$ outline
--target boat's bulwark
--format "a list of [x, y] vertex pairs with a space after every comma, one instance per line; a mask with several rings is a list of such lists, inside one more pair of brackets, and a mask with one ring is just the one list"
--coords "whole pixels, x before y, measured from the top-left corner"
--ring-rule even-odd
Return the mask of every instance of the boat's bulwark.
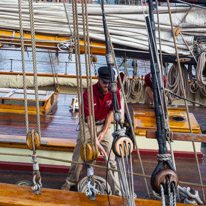
[[[75, 192], [70, 192], [59, 190], [47, 189], [45, 188], [41, 189], [42, 193], [40, 194], [34, 194], [28, 186], [22, 186], [0, 183], [0, 205], [7, 206], [12, 206], [16, 205], [21, 206], [29, 206], [33, 205], [38, 206], [42, 205], [46, 206], [50, 206], [59, 205], [57, 206], [70, 205], [74, 206], [76, 205], [80, 206], [81, 205], [90, 205], [107, 206], [109, 205], [107, 195], [97, 195], [96, 200], [89, 200], [89, 197], [83, 193]], [[160, 201], [147, 200], [139, 199], [135, 199], [135, 204], [139, 206], [160, 206], [162, 205]], [[118, 206], [122, 205], [122, 198], [115, 196], [110, 196], [110, 204], [114, 206]], [[187, 204], [176, 204], [182, 206], [190, 206]]]

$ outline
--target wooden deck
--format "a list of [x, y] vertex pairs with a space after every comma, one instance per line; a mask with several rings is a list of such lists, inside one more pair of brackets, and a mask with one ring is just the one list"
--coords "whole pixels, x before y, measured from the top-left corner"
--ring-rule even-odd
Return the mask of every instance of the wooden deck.
[[[54, 148], [68, 151], [72, 151], [74, 147], [77, 136], [76, 128], [79, 120], [74, 118], [78, 115], [71, 112], [69, 106], [74, 95], [59, 94], [57, 106], [46, 116], [41, 116], [42, 149], [54, 150]], [[15, 147], [26, 148], [25, 143], [25, 119], [23, 114], [10, 114], [0, 113], [0, 147]], [[0, 169], [0, 182], [5, 183], [14, 184], [21, 180], [27, 180], [32, 181], [32, 165], [30, 164], [29, 166], [22, 164], [19, 166], [16, 164], [10, 166], [8, 162], [7, 167]], [[176, 161], [178, 176], [180, 181], [195, 183], [199, 183], [199, 179], [196, 164], [194, 158], [181, 157], [177, 157]], [[43, 171], [44, 167], [40, 165], [40, 169], [44, 188], [60, 189], [65, 180], [69, 167], [57, 167], [56, 172]], [[157, 163], [157, 156], [141, 155], [146, 175], [151, 175]], [[201, 127], [203, 131], [206, 125], [205, 120], [206, 109], [201, 107], [193, 108], [191, 106], [190, 110], [194, 115]], [[135, 192], [138, 198], [146, 198], [147, 195], [143, 178], [135, 176]], [[206, 150], [205, 143], [202, 146], [202, 151], [204, 154], [204, 158], [199, 160], [203, 180], [203, 184], [206, 184], [206, 162], [205, 158]], [[134, 155], [134, 172], [141, 173], [139, 161], [136, 155]], [[37, 126], [35, 115], [29, 115], [30, 128], [36, 128]], [[99, 169], [95, 169], [95, 173], [105, 178], [105, 172]], [[105, 165], [104, 161], [98, 161], [97, 164], [101, 165]], [[86, 176], [86, 171], [84, 169], [81, 177]], [[199, 193], [201, 196], [201, 189], [198, 187]], [[148, 184], [151, 192], [150, 184], [148, 179]], [[132, 110], [133, 104], [129, 104]], [[183, 186], [191, 186], [189, 185], [180, 185]], [[74, 191], [77, 188], [73, 188]]]

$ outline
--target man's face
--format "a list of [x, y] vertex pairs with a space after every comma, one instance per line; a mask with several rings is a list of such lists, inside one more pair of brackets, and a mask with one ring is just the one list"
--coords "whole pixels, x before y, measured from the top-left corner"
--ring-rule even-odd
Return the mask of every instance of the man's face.
[[109, 83], [104, 82], [101, 78], [98, 77], [99, 87], [102, 93], [105, 94], [109, 91], [108, 90]]

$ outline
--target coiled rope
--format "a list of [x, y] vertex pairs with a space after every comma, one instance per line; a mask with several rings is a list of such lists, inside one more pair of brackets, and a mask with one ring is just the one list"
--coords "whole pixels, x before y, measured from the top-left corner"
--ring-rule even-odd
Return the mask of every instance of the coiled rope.
[[197, 81], [200, 87], [205, 86], [206, 84], [206, 78], [202, 78], [204, 77], [202, 75], [205, 69], [206, 56], [206, 52], [202, 52], [199, 57], [196, 69], [196, 75]]
[[143, 84], [141, 79], [132, 79], [131, 82], [131, 93], [130, 91], [131, 97], [132, 99], [136, 99], [136, 100], [141, 98], [143, 91]]
[[[97, 189], [97, 194], [105, 194], [105, 196], [108, 192], [108, 194], [112, 194], [111, 188], [108, 182], [106, 184], [106, 180], [103, 178], [99, 176], [94, 175], [95, 188]], [[86, 193], [87, 189], [88, 176], [87, 178], [87, 176], [85, 177], [79, 181], [77, 188], [79, 192]]]
[[196, 77], [199, 88], [201, 95], [206, 96], [206, 80], [205, 76], [206, 70], [206, 52], [202, 52], [200, 56], [199, 57], [196, 69]]
[[123, 83], [124, 91], [126, 99], [127, 101], [130, 97], [131, 91], [131, 85], [130, 80], [126, 77], [124, 77]]
[[[181, 80], [178, 68], [176, 62], [170, 69], [168, 75], [168, 89], [172, 91], [174, 93], [181, 96], [183, 95], [183, 89], [181, 87]], [[185, 90], [187, 94], [188, 89], [189, 91], [188, 74], [189, 74], [187, 68], [183, 65], [181, 65], [182, 74], [184, 85]], [[171, 100], [177, 99], [172, 95], [170, 96]]]

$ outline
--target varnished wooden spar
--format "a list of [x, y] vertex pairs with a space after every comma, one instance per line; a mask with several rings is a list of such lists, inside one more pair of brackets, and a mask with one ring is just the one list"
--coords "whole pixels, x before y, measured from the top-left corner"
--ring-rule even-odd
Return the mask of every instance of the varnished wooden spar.
[[[188, 141], [202, 142], [206, 142], [206, 135], [202, 134], [188, 133], [184, 133], [172, 132], [171, 135], [171, 139], [173, 140]], [[146, 137], [149, 138], [156, 139], [156, 131], [148, 130], [146, 132]]]
[[[108, 206], [108, 199], [106, 195], [97, 195], [96, 200], [91, 200], [83, 193], [73, 192], [69, 192], [60, 190], [48, 189], [45, 188], [41, 189], [42, 193], [37, 195], [31, 191], [30, 187], [7, 184], [0, 183], [0, 205], [7, 206], [29, 206], [33, 205], [38, 206], [52, 206], [56, 205], [60, 206], [69, 205], [75, 206], [76, 205], [80, 206], [81, 205], [88, 205]], [[159, 201], [140, 199], [136, 199], [135, 204], [139, 206], [161, 206], [161, 202]], [[111, 205], [116, 206], [122, 205], [122, 198], [115, 196], [110, 196], [110, 201]], [[186, 204], [176, 204], [179, 206], [190, 206], [192, 205]]]

